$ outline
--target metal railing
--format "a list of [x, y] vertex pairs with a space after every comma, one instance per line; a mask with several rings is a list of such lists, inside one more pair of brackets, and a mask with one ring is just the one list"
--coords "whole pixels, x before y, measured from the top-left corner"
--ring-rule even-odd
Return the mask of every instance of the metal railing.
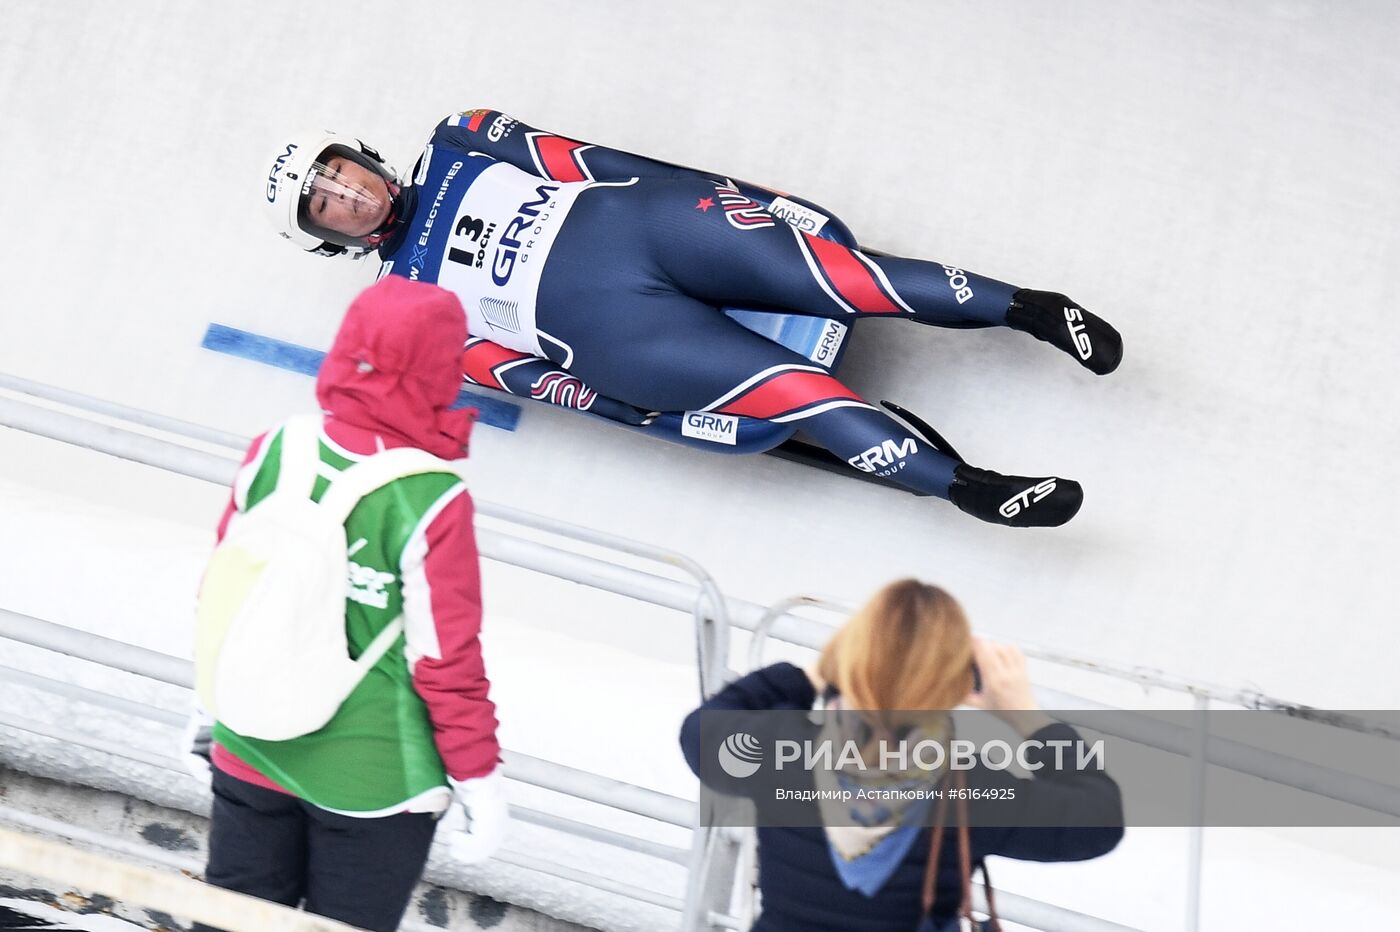
[[[501, 755], [506, 778], [688, 830], [697, 822], [696, 804], [691, 801], [506, 749]], [[0, 608], [0, 637], [84, 660], [112, 669], [184, 688], [193, 687], [193, 665], [188, 661]], [[8, 681], [123, 714], [133, 715], [171, 728], [169, 747], [175, 748], [177, 729], [183, 726], [186, 717], [170, 711], [42, 675], [0, 665], [0, 681]], [[0, 725], [60, 741], [184, 776], [185, 768], [176, 757], [89, 735], [57, 723], [37, 721], [19, 712], [0, 709]], [[687, 849], [575, 821], [558, 815], [518, 806], [512, 808], [514, 817], [541, 826], [676, 863], [687, 863], [691, 857]], [[653, 890], [571, 869], [561, 875], [561, 866], [523, 854], [506, 853], [502, 860], [638, 900], [680, 910], [680, 899]]]
[[[1208, 766], [1212, 765], [1323, 796], [1389, 816], [1400, 817], [1400, 787], [1347, 774], [1210, 734], [1206, 715], [1197, 714], [1195, 730], [1143, 716], [1120, 716], [1113, 734], [1151, 747], [1190, 756], [1192, 767], [1191, 807], [1198, 818], [1188, 827], [1186, 889], [1183, 899], [1186, 928], [1192, 932], [1200, 928], [1200, 896], [1203, 874], [1205, 791]], [[1254, 690], [1234, 690], [1142, 668], [1126, 668], [1023, 643], [1019, 645], [1027, 656], [1057, 666], [1088, 672], [1153, 688], [1189, 694], [1195, 712], [1206, 712], [1214, 703], [1279, 713], [1323, 726], [1398, 741], [1400, 734], [1386, 724], [1347, 714], [1325, 711], [1271, 697]], [[776, 640], [818, 650], [836, 628], [791, 614], [798, 608], [816, 608], [842, 619], [853, 611], [850, 606], [824, 597], [799, 595], [774, 604], [754, 628], [747, 655], [749, 669], [761, 666], [767, 641]], [[1058, 690], [1036, 686], [1037, 700], [1071, 725], [1080, 722], [1105, 732], [1106, 724], [1102, 715], [1085, 722], [1076, 717], [1075, 711], [1099, 712], [1124, 710]], [[999, 892], [998, 903], [1007, 898]]]
[[[477, 512], [512, 527], [546, 533], [557, 539], [546, 543], [507, 531], [479, 528], [478, 541], [483, 557], [684, 613], [694, 623], [701, 694], [710, 695], [732, 674], [727, 660], [732, 629], [750, 632], [748, 666], [757, 666], [769, 639], [819, 650], [834, 628], [795, 613], [808, 605], [843, 616], [850, 607], [804, 595], [770, 607], [725, 596], [705, 569], [681, 554], [478, 499]], [[516, 809], [516, 816], [526, 822], [690, 866], [685, 899], [542, 860], [514, 854], [502, 860], [680, 912], [683, 931], [746, 928], [747, 915], [735, 914], [735, 881], [742, 859], [742, 837], [733, 832], [697, 827], [697, 809], [692, 802], [554, 763], [507, 752], [506, 776], [619, 810], [696, 830], [688, 850], [542, 812]], [[199, 479], [228, 485], [237, 471], [238, 459], [0, 395], [0, 424]], [[192, 682], [189, 662], [0, 609], [0, 635], [185, 688]], [[1198, 708], [1217, 702], [1257, 709], [1273, 709], [1351, 730], [1396, 737], [1359, 719], [1343, 719], [1256, 693], [1196, 683], [1152, 670], [1129, 668], [1024, 644], [1027, 655], [1047, 663], [1191, 695]], [[2, 375], [0, 388], [239, 453], [248, 443], [244, 438]], [[1133, 733], [1134, 740], [1162, 747], [1180, 747], [1182, 740], [1192, 740], [1199, 779], [1209, 762], [1298, 786], [1307, 786], [1309, 774], [1279, 771], [1276, 759], [1252, 766], [1251, 749], [1208, 737]], [[1003, 919], [1049, 930], [1107, 930], [1125, 927], [1001, 890], [998, 901]], [[50, 681], [26, 671], [0, 666], [1, 678], [168, 725], [172, 714], [68, 684]], [[1336, 797], [1385, 812], [1400, 813], [1400, 806], [1385, 786], [1352, 785]], [[1198, 928], [1201, 836], [1198, 828], [1190, 838], [1190, 881], [1185, 901], [1188, 928]], [[1111, 708], [1061, 691], [1037, 689], [1044, 706], [1062, 710]], [[660, 575], [618, 560], [568, 549], [577, 544], [651, 562], [685, 578]], [[150, 755], [141, 761], [179, 771], [179, 763]], [[136, 750], [107, 743], [97, 750], [130, 757]], [[0, 724], [28, 730], [21, 716], [5, 714]]]

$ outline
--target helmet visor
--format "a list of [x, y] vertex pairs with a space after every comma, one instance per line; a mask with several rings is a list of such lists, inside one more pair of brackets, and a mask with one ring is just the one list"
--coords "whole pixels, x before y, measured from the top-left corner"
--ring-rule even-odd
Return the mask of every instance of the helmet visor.
[[301, 228], [334, 244], [345, 246], [363, 246], [370, 236], [391, 220], [393, 198], [384, 169], [377, 163], [362, 154], [342, 145], [332, 145], [318, 156], [303, 177], [298, 210], [298, 221]]

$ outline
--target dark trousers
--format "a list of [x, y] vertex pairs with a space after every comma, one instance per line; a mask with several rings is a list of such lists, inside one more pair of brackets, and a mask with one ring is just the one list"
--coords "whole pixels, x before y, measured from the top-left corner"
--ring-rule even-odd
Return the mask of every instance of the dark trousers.
[[812, 371], [812, 360], [748, 329], [719, 311], [720, 306], [777, 310], [850, 322], [867, 317], [897, 318], [948, 327], [1003, 325], [1016, 287], [935, 262], [887, 256], [871, 257], [795, 230], [732, 190], [702, 179], [645, 178], [630, 186], [593, 188], [581, 196], [561, 228], [539, 282], [537, 320], [548, 356], [601, 394], [647, 410], [668, 412], [700, 410], [772, 420], [794, 419], [812, 439], [848, 463], [882, 461], [890, 481], [921, 495], [948, 497], [957, 460], [938, 451], [903, 424], [864, 402], [834, 377]]
[[332, 813], [293, 797], [238, 780], [214, 769], [212, 789], [214, 797], [206, 881], [213, 885], [293, 907], [304, 901], [306, 911], [376, 932], [396, 930], [426, 863], [437, 820], [432, 813], [405, 813], [375, 818], [355, 818]]

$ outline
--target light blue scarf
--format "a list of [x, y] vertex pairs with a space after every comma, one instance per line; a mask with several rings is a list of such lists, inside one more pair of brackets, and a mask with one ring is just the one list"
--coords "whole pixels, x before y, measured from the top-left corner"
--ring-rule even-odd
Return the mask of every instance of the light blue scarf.
[[828, 847], [832, 861], [838, 875], [845, 886], [872, 898], [884, 886], [907, 855], [920, 831], [921, 823], [930, 803], [923, 800], [905, 810], [907, 821], [879, 835], [873, 847], [849, 860], [844, 857], [830, 837], [832, 829], [828, 828]]
[[[879, 892], [908, 854], [932, 805], [931, 799], [890, 800], [853, 798], [848, 801], [822, 798], [819, 803], [822, 812], [829, 852], [836, 872], [846, 887], [871, 897]], [[814, 776], [818, 788], [825, 790], [931, 790], [941, 779], [944, 771], [928, 771], [913, 766], [905, 771], [860, 770], [856, 768], [817, 771]], [[840, 714], [839, 696], [817, 704], [825, 714], [821, 736], [841, 746], [850, 739], [862, 747], [870, 727], [855, 713]], [[910, 744], [934, 736], [921, 732], [905, 736]]]

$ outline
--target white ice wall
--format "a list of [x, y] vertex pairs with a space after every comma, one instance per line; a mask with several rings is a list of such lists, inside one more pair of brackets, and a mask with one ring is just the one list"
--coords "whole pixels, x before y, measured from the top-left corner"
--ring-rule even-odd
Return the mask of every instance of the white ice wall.
[[[1387, 2], [969, 3], [717, 2], [305, 4], [8, 1], [0, 34], [0, 369], [246, 434], [312, 402], [310, 380], [201, 351], [198, 341], [210, 320], [325, 347], [345, 304], [375, 269], [301, 256], [270, 235], [257, 211], [266, 150], [286, 130], [319, 124], [363, 135], [403, 167], [444, 113], [484, 105], [575, 137], [707, 167], [796, 191], [836, 209], [869, 246], [950, 261], [1014, 282], [1065, 291], [1119, 325], [1128, 343], [1123, 368], [1101, 380], [1021, 333], [940, 331], [887, 321], [862, 326], [843, 375], [867, 396], [892, 398], [921, 413], [977, 463], [1008, 472], [1068, 474], [1086, 484], [1086, 508], [1066, 529], [1020, 532], [979, 524], [947, 506], [765, 458], [721, 458], [659, 443], [580, 417], [528, 405], [518, 432], [479, 431], [473, 485], [480, 496], [678, 548], [701, 560], [730, 592], [763, 601], [814, 588], [856, 600], [889, 578], [910, 573], [949, 585], [987, 630], [1337, 706], [1391, 703], [1399, 635], [1391, 588], [1397, 447], [1394, 296], [1400, 292], [1400, 60], [1392, 53], [1400, 9]], [[71, 486], [73, 477], [27, 455], [37, 447], [0, 433], [0, 472], [36, 483]], [[149, 500], [136, 506], [207, 526], [218, 503], [212, 492], [195, 508]]]

